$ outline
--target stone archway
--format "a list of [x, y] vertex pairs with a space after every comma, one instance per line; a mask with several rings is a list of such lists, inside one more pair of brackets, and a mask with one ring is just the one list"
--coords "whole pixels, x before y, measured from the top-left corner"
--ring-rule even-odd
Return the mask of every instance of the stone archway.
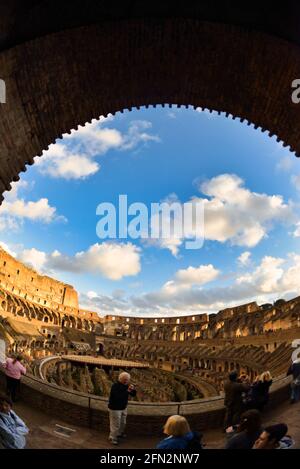
[[2, 51], [0, 55], [1, 78], [5, 80], [7, 97], [5, 107], [1, 107], [0, 120], [0, 135], [5, 135], [5, 139], [0, 139], [0, 193], [10, 188], [10, 183], [19, 178], [19, 173], [61, 135], [102, 115], [136, 107], [161, 104], [191, 105], [229, 114], [274, 134], [300, 156], [300, 130], [299, 107], [291, 101], [291, 82], [300, 76], [300, 49], [299, 45], [265, 33], [236, 26], [177, 17], [152, 19], [142, 18], [112, 22], [104, 21], [100, 24], [74, 28], [44, 36]]

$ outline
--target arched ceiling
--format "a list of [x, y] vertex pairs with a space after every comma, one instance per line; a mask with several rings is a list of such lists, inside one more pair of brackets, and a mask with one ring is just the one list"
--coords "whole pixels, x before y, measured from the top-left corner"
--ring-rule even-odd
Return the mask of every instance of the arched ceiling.
[[300, 156], [300, 106], [291, 101], [291, 82], [300, 76], [300, 48], [295, 19], [300, 19], [300, 7], [294, 2], [286, 2], [285, 7], [268, 10], [266, 6], [253, 10], [248, 6], [238, 9], [233, 8], [234, 2], [216, 2], [228, 5], [217, 9], [215, 1], [206, 2], [184, 1], [175, 9], [169, 5], [173, 2], [162, 2], [164, 6], [159, 6], [157, 2], [122, 2], [119, 10], [114, 1], [57, 2], [50, 1], [2, 1], [0, 7], [0, 49], [0, 76], [6, 83], [6, 104], [0, 104], [0, 193], [10, 188], [10, 184], [33, 159], [64, 133], [102, 115], [145, 105], [167, 104], [192, 105], [228, 113], [275, 135]]

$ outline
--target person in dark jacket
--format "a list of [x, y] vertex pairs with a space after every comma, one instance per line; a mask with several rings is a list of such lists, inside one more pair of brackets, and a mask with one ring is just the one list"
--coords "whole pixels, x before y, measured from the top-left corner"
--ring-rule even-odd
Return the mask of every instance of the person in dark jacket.
[[267, 404], [269, 400], [269, 390], [273, 382], [272, 377], [269, 371], [266, 371], [261, 374], [252, 385], [249, 394], [249, 399], [247, 403], [247, 409], [256, 409], [262, 412], [264, 408]]
[[289, 449], [293, 447], [295, 443], [293, 439], [288, 435], [287, 436], [288, 429], [287, 425], [283, 423], [279, 423], [281, 424], [276, 424], [265, 428], [256, 441], [252, 449]]
[[188, 423], [185, 417], [178, 415], [174, 415], [169, 417], [164, 427], [163, 431], [168, 437], [157, 444], [156, 448], [159, 449], [172, 450], [176, 450], [189, 449], [195, 451], [202, 448], [201, 442], [200, 442], [202, 434], [201, 436], [198, 432], [192, 432]]
[[124, 434], [126, 424], [128, 400], [129, 396], [135, 397], [136, 393], [135, 387], [130, 383], [130, 374], [125, 372], [121, 372], [119, 376], [118, 382], [114, 383], [111, 388], [108, 406], [109, 410], [110, 426], [110, 431], [109, 440], [116, 446], [119, 442], [119, 438], [125, 437], [125, 432]]
[[225, 447], [225, 449], [251, 449], [256, 441], [259, 437], [262, 432], [262, 428], [261, 415], [259, 411], [255, 409], [252, 409], [245, 412], [241, 415], [241, 422], [234, 433], [230, 438]]
[[295, 403], [295, 402], [299, 401], [300, 397], [300, 359], [296, 359], [291, 365], [288, 370], [287, 375], [287, 376], [292, 375], [293, 377], [293, 381], [291, 384], [291, 401], [290, 399], [291, 404]]
[[225, 420], [224, 421], [224, 429], [225, 429], [233, 425], [239, 424], [241, 415], [244, 410], [243, 394], [248, 392], [250, 388], [250, 384], [242, 383], [238, 382], [238, 375], [236, 371], [234, 371], [229, 374], [229, 380], [225, 383], [224, 388], [225, 393], [224, 404], [226, 408]]

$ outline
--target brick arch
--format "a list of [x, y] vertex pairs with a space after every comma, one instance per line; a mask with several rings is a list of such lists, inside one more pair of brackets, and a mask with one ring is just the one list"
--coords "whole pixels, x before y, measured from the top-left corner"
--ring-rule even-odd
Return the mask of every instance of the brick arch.
[[200, 107], [227, 113], [275, 135], [300, 156], [300, 132], [299, 107], [291, 102], [291, 82], [300, 76], [300, 49], [298, 45], [264, 33], [235, 26], [180, 18], [158, 18], [154, 20], [137, 18], [115, 22], [110, 22], [70, 29], [41, 37], [1, 52], [0, 57], [1, 78], [6, 81], [7, 101], [0, 113], [0, 135], [6, 135], [0, 141], [0, 193], [10, 188], [12, 180], [18, 180], [20, 172], [26, 170], [26, 164], [33, 164], [33, 159], [63, 134], [100, 116], [140, 106], [173, 104]]

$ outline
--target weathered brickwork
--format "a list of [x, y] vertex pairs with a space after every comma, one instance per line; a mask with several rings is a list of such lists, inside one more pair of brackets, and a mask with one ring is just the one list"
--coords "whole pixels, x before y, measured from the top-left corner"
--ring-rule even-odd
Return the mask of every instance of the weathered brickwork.
[[[277, 24], [278, 36], [270, 34], [269, 28], [258, 20], [259, 28], [253, 25], [248, 29], [241, 26], [210, 21], [205, 17], [192, 19], [189, 13], [181, 17], [182, 5], [176, 17], [161, 17], [160, 12], [152, 17], [140, 15], [133, 18], [128, 15], [116, 22], [99, 17], [99, 24], [85, 24], [83, 18], [64, 30], [47, 28], [47, 13], [43, 16], [44, 22], [38, 22], [38, 29], [24, 36], [24, 32], [12, 27], [13, 19], [8, 21], [7, 37], [3, 34], [4, 41], [0, 55], [1, 78], [6, 82], [6, 102], [0, 115], [0, 163], [0, 194], [9, 189], [12, 181], [18, 180], [20, 172], [63, 134], [100, 116], [143, 106], [172, 104], [205, 108], [226, 114], [275, 135], [299, 155], [300, 151], [300, 135], [299, 106], [291, 101], [292, 81], [300, 76], [300, 50], [295, 29], [291, 39], [291, 27], [298, 22], [293, 18], [287, 19], [285, 35], [281, 23]], [[45, 31], [40, 38], [39, 31]]]

